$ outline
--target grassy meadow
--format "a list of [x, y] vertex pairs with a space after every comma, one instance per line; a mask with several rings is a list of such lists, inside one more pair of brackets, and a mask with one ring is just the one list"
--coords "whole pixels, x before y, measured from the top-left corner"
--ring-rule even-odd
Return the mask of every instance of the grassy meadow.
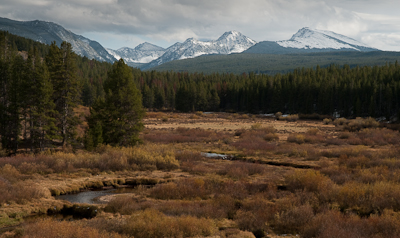
[[[64, 151], [49, 150], [40, 154], [26, 154], [22, 151], [14, 157], [0, 157], [0, 237], [118, 237], [216, 237], [229, 238], [252, 237], [297, 237], [398, 237], [400, 230], [400, 132], [370, 118], [342, 119], [333, 120], [323, 117], [313, 120], [306, 120], [304, 115], [291, 115], [287, 117], [267, 117], [258, 115], [223, 113], [178, 113], [148, 112], [144, 120], [145, 128], [140, 136], [144, 144], [128, 148], [117, 148], [101, 146], [90, 152], [82, 150]], [[85, 189], [111, 187], [134, 186], [131, 193], [109, 195], [99, 199], [104, 202], [92, 205], [76, 204], [54, 199], [56, 195], [75, 193]], [[85, 208], [96, 212], [91, 219], [69, 220], [60, 220], [42, 216], [38, 219], [27, 219], [34, 215], [57, 213], [67, 208]], [[207, 157], [205, 153], [218, 153], [226, 157]]]

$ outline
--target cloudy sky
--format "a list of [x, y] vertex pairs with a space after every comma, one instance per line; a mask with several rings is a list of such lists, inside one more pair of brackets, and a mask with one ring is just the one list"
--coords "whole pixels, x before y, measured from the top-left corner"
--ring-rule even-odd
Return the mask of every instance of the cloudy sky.
[[124, 46], [133, 48], [139, 44], [146, 41], [166, 48], [178, 41], [182, 42], [190, 37], [205, 40], [216, 39], [226, 31], [236, 30], [257, 41], [272, 40], [287, 40], [302, 27], [309, 27], [324, 30], [330, 30], [353, 38], [378, 49], [396, 51], [400, 51], [400, 4], [398, 0], [273, 0], [1, 0], [0, 9], [0, 16], [16, 20], [41, 20], [55, 22], [76, 33], [97, 41], [107, 48], [117, 49]]

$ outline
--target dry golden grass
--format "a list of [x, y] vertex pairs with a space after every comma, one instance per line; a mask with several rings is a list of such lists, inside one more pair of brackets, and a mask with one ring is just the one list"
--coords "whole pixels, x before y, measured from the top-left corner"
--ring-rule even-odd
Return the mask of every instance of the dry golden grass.
[[23, 237], [30, 238], [52, 238], [56, 237], [73, 238], [109, 238], [117, 238], [128, 237], [115, 233], [110, 233], [106, 232], [93, 228], [84, 226], [78, 222], [58, 221], [47, 219], [35, 223], [26, 225], [21, 232]]
[[189, 216], [175, 217], [169, 217], [156, 210], [150, 209], [132, 215], [124, 228], [124, 233], [131, 235], [138, 238], [147, 238], [180, 237], [194, 237], [198, 236], [202, 237], [211, 236], [217, 232], [217, 228], [212, 220], [201, 218], [197, 218]]
[[[81, 151], [77, 153], [51, 153], [36, 155], [18, 155], [12, 158], [0, 158], [0, 188], [8, 192], [0, 194], [0, 201], [6, 202], [11, 201], [7, 207], [0, 205], [0, 223], [13, 224], [34, 210], [23, 210], [29, 206], [37, 206], [43, 211], [54, 205], [50, 192], [54, 195], [78, 191], [83, 188], [93, 187], [148, 184], [153, 186], [140, 186], [128, 195], [108, 195], [100, 217], [79, 223], [68, 223], [53, 224], [62, 230], [66, 227], [84, 232], [91, 229], [94, 234], [105, 232], [138, 237], [202, 237], [206, 236], [237, 237], [249, 235], [277, 237], [273, 234], [299, 234], [305, 237], [328, 237], [332, 234], [338, 234], [342, 237], [397, 237], [400, 218], [400, 167], [399, 132], [381, 128], [374, 128], [376, 124], [370, 119], [357, 119], [353, 121], [342, 119], [334, 120], [336, 126], [326, 121], [309, 121], [299, 120], [292, 122], [241, 114], [216, 113], [206, 114], [201, 112], [182, 114], [149, 111], [144, 121], [147, 129], [141, 134], [145, 144], [134, 148], [118, 148], [102, 147], [91, 153]], [[231, 155], [227, 159], [206, 157], [200, 152], [211, 152]]]

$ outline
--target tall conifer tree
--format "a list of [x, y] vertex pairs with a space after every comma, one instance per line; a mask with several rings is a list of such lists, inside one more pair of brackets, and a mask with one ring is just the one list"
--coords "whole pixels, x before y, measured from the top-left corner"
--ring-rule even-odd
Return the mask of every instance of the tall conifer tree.
[[59, 49], [54, 41], [51, 46], [46, 60], [50, 74], [51, 82], [54, 88], [53, 97], [57, 114], [56, 116], [58, 129], [62, 140], [62, 145], [65, 146], [73, 141], [76, 135], [76, 127], [79, 122], [78, 117], [74, 115], [74, 110], [80, 101], [80, 86], [76, 72], [77, 70], [75, 60], [75, 55], [72, 51], [71, 44], [66, 42], [62, 43]]
[[[122, 59], [113, 64], [112, 68], [108, 73], [108, 77], [104, 84], [105, 95], [105, 99], [98, 99], [91, 109], [91, 114], [88, 119], [89, 127], [86, 138], [93, 139], [88, 143], [94, 146], [100, 142], [107, 144], [118, 146], [128, 146], [137, 144], [139, 140], [138, 136], [143, 127], [142, 120], [145, 112], [142, 105], [141, 95], [134, 82], [131, 68], [125, 64]], [[99, 130], [103, 130], [101, 134]]]
[[30, 89], [32, 98], [29, 110], [30, 126], [30, 141], [31, 149], [38, 149], [42, 151], [51, 144], [52, 140], [56, 138], [56, 133], [57, 129], [55, 125], [56, 118], [54, 118], [55, 112], [55, 105], [52, 99], [53, 93], [53, 87], [50, 81], [49, 73], [47, 67], [39, 56], [37, 48], [35, 49], [32, 55], [28, 56], [33, 59], [27, 62], [32, 65], [28, 65], [30, 69], [31, 78], [30, 78], [32, 85]]

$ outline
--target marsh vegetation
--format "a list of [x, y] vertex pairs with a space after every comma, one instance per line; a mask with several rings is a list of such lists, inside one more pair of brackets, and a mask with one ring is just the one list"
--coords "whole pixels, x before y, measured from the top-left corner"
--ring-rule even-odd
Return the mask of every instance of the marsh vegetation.
[[[321, 120], [281, 120], [255, 115], [220, 113], [205, 114], [200, 112], [187, 114], [154, 112], [149, 112], [144, 120], [145, 129], [140, 135], [144, 145], [133, 147], [121, 147], [99, 146], [91, 152], [80, 150], [73, 152], [49, 151], [38, 154], [19, 154], [13, 157], [0, 157], [0, 222], [2, 227], [23, 223], [14, 229], [3, 233], [3, 237], [132, 237], [272, 237], [283, 234], [305, 237], [349, 237], [395, 237], [399, 234], [400, 220], [400, 178], [399, 173], [400, 135], [399, 131], [388, 129], [372, 119], [338, 119], [331, 122]], [[75, 193], [88, 188], [117, 187], [128, 185], [135, 187], [125, 194], [111, 194], [101, 198], [101, 202], [92, 205], [76, 204], [54, 199], [55, 195]], [[34, 214], [53, 214], [65, 210], [78, 212], [86, 206], [93, 212], [91, 219], [68, 221], [55, 220], [50, 218], [24, 223], [24, 217]], [[224, 158], [205, 156], [205, 152], [228, 155]]]

